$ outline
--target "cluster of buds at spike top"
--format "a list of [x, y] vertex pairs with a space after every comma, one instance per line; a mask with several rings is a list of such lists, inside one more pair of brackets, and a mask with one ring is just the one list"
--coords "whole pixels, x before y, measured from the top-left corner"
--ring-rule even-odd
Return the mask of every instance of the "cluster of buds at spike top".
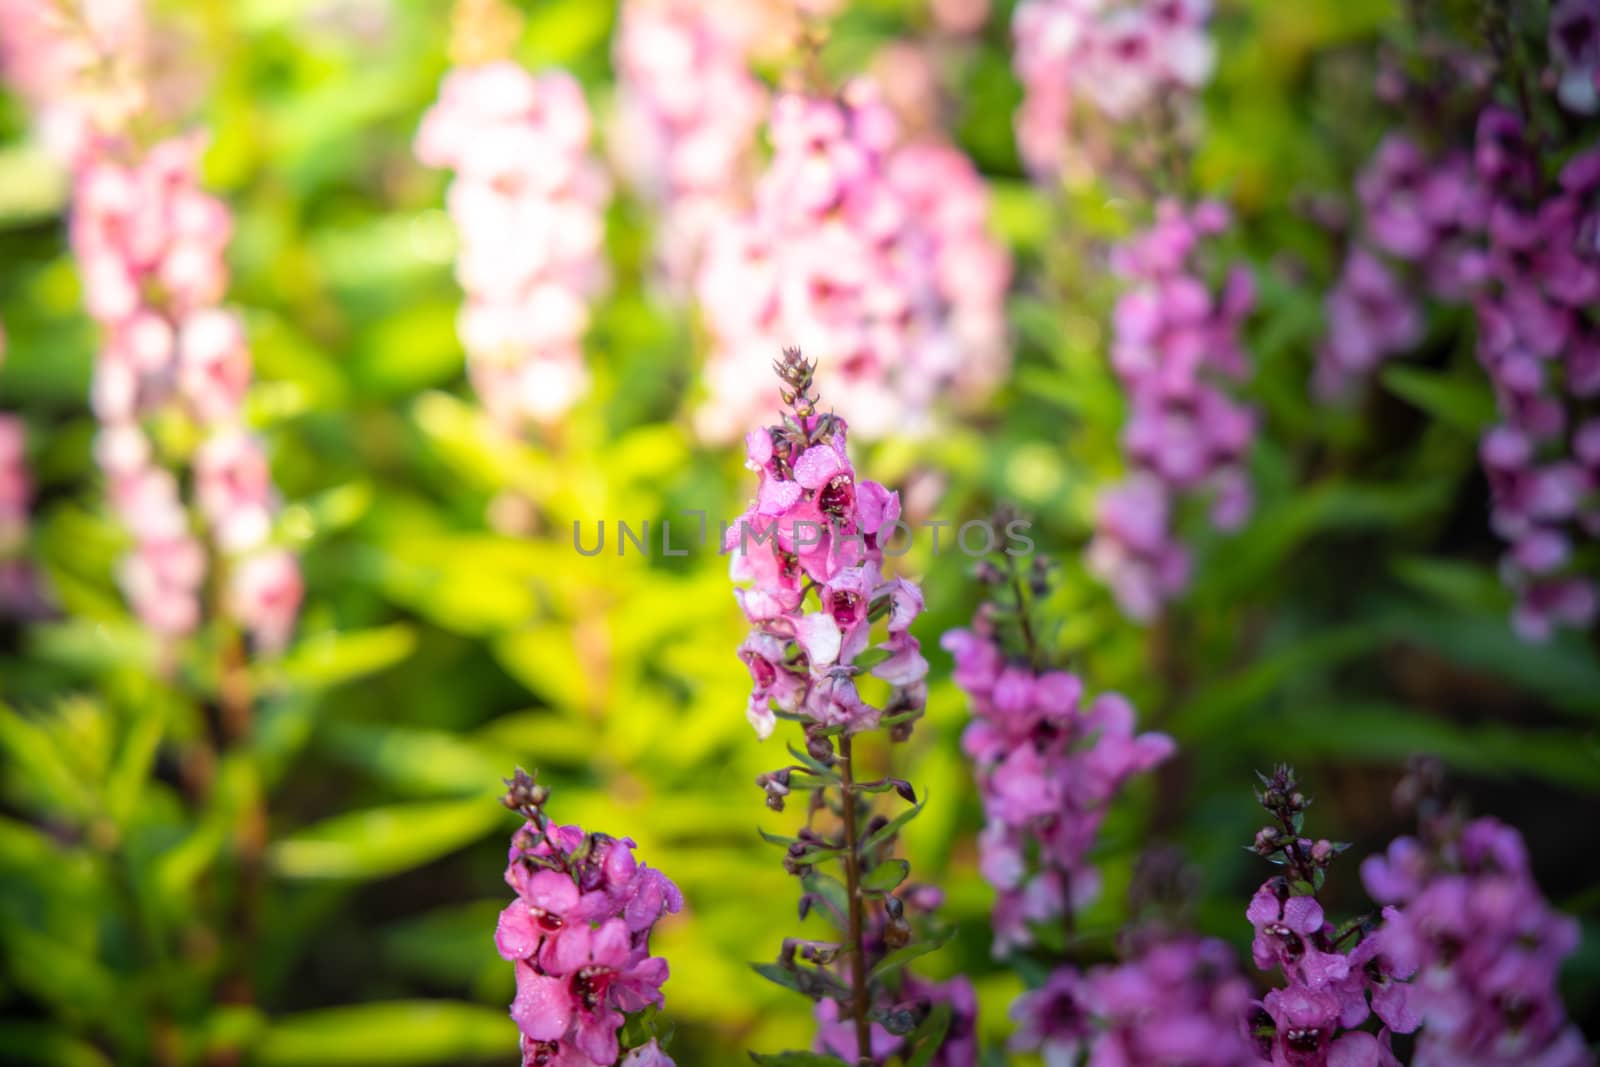
[[[649, 939], [656, 923], [666, 914], [679, 912], [684, 904], [679, 890], [665, 875], [634, 860], [634, 841], [553, 823], [543, 811], [551, 791], [518, 768], [501, 802], [526, 820], [513, 835], [505, 878], [518, 898], [500, 914], [494, 940], [502, 957], [515, 963], [517, 991], [510, 1013], [520, 1030], [523, 1067], [612, 1067], [621, 1053], [618, 1036], [627, 1015], [662, 1005], [661, 987], [669, 974], [666, 960], [649, 955]], [[624, 1063], [668, 1067], [672, 1064], [653, 1039], [632, 1051]]]
[[773, 368], [780, 381], [780, 396], [784, 405], [792, 408], [797, 418], [806, 418], [815, 414], [815, 408], [819, 398], [814, 393], [816, 362], [805, 358], [799, 348], [785, 347], [780, 358], [773, 361]]
[[[1390, 1047], [1390, 1033], [1412, 1033], [1419, 1023], [1410, 979], [1417, 969], [1417, 955], [1400, 930], [1395, 909], [1386, 907], [1380, 919], [1366, 915], [1337, 927], [1328, 920], [1317, 898], [1331, 861], [1347, 846], [1301, 837], [1305, 810], [1311, 805], [1288, 766], [1281, 766], [1264, 776], [1256, 797], [1276, 822], [1258, 834], [1253, 849], [1284, 868], [1284, 873], [1270, 878], [1257, 890], [1245, 914], [1255, 930], [1251, 953], [1258, 968], [1281, 971], [1284, 984], [1252, 1005], [1247, 1021], [1261, 1061], [1293, 1067], [1399, 1067]], [[1379, 1023], [1376, 1033], [1356, 1028], [1375, 1014]]]
[[1323, 887], [1328, 866], [1351, 846], [1347, 843], [1337, 843], [1324, 839], [1313, 840], [1300, 836], [1305, 814], [1312, 801], [1300, 791], [1292, 768], [1280, 764], [1271, 775], [1257, 774], [1263, 786], [1256, 791], [1257, 802], [1273, 816], [1275, 823], [1259, 830], [1251, 847], [1256, 854], [1277, 865], [1285, 867], [1285, 878], [1303, 892], [1314, 893]]

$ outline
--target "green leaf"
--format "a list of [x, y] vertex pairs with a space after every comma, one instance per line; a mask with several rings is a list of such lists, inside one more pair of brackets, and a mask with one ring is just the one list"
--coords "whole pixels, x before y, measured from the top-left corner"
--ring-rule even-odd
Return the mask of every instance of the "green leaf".
[[168, 701], [151, 692], [145, 703], [133, 712], [133, 721], [122, 742], [116, 762], [106, 782], [104, 805], [108, 815], [120, 826], [126, 827], [137, 808], [166, 727], [168, 716]]
[[910, 867], [909, 862], [903, 859], [890, 859], [875, 866], [862, 877], [861, 884], [863, 891], [874, 892], [888, 892], [900, 885], [909, 875]]
[[69, 813], [80, 820], [91, 815], [91, 796], [77, 777], [43, 724], [24, 717], [9, 707], [0, 704], [0, 751], [8, 755], [11, 767], [7, 775], [20, 783], [26, 783], [33, 800], [43, 807]]
[[811, 1052], [789, 1051], [775, 1054], [750, 1053], [751, 1058], [755, 1063], [771, 1067], [851, 1067], [847, 1062], [834, 1056]]
[[1420, 557], [1411, 557], [1395, 561], [1393, 568], [1396, 575], [1408, 585], [1445, 607], [1471, 611], [1488, 611], [1504, 617], [1509, 611], [1512, 596], [1490, 567], [1454, 560]]
[[1431, 372], [1400, 364], [1392, 364], [1381, 373], [1381, 381], [1388, 390], [1439, 421], [1450, 424], [1475, 436], [1492, 423], [1495, 417], [1495, 402], [1485, 377], [1480, 373], [1465, 376]]
[[802, 888], [827, 903], [841, 919], [849, 914], [848, 893], [846, 887], [836, 879], [825, 873], [813, 870], [808, 872], [802, 876]]
[[112, 1061], [92, 1046], [76, 1039], [63, 1029], [45, 1023], [16, 1022], [0, 1022], [0, 1047], [5, 1049], [7, 1062], [19, 1065], [39, 1065], [43, 1067], [110, 1067]]
[[944, 946], [953, 937], [953, 930], [946, 930], [934, 937], [907, 945], [884, 956], [870, 971], [868, 977], [869, 982], [879, 981], [900, 970], [911, 962]]
[[155, 884], [162, 903], [176, 910], [183, 910], [188, 892], [198, 878], [215, 860], [238, 825], [242, 813], [260, 790], [257, 769], [242, 751], [236, 751], [221, 761], [201, 819], [192, 832], [177, 844], [161, 853], [155, 862]]
[[314, 1011], [281, 1018], [268, 1027], [256, 1047], [251, 1062], [255, 1067], [402, 1067], [409, 1065], [454, 1064], [504, 1056], [507, 1048], [515, 1049], [516, 1029], [501, 1009], [448, 1001], [400, 1001]]
[[751, 968], [758, 974], [777, 985], [796, 992], [803, 992], [795, 972], [776, 963], [750, 963]]
[[1441, 719], [1424, 711], [1396, 705], [1373, 703], [1297, 709], [1274, 722], [1270, 740], [1257, 741], [1255, 751], [1276, 758], [1336, 757], [1373, 760], [1398, 765], [1413, 753], [1431, 753], [1462, 772], [1500, 778], [1521, 774], [1580, 790], [1600, 792], [1600, 742], [1590, 735], [1567, 730], [1526, 728], [1502, 723], [1468, 725]]
[[925, 792], [921, 802], [903, 812], [891, 820], [887, 824], [871, 834], [860, 843], [860, 850], [864, 855], [893, 839], [896, 834], [922, 811], [927, 802], [927, 796]]
[[279, 665], [266, 667], [269, 681], [274, 674], [295, 687], [332, 688], [387, 669], [406, 659], [415, 648], [416, 634], [410, 626], [395, 624], [379, 628], [349, 632], [326, 632], [312, 636], [300, 642]]
[[268, 854], [274, 871], [282, 877], [294, 879], [348, 878], [363, 879], [384, 876], [423, 865], [474, 842], [503, 820], [505, 812], [487, 794], [481, 799], [396, 805], [337, 816], [302, 830], [273, 845]]
[[952, 1007], [949, 1001], [939, 1001], [910, 1038], [914, 1052], [907, 1058], [906, 1067], [926, 1067], [942, 1046], [952, 1018]]
[[1396, 639], [1437, 651], [1464, 668], [1492, 674], [1537, 694], [1560, 708], [1594, 720], [1600, 710], [1595, 694], [1600, 693], [1600, 667], [1582, 634], [1561, 634], [1543, 644], [1531, 645], [1518, 639], [1505, 617], [1468, 614], [1459, 610], [1402, 609], [1372, 621], [1372, 629], [1386, 628]]
[[485, 749], [448, 732], [395, 727], [381, 727], [333, 723], [320, 734], [324, 749], [345, 763], [362, 769], [409, 795], [445, 794], [478, 795], [497, 784], [503, 769]]

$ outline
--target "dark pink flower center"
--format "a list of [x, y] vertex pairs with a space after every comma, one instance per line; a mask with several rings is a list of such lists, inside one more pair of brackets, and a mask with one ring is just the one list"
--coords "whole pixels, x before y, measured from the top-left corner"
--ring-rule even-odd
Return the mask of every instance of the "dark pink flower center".
[[757, 655], [753, 655], [747, 658], [747, 664], [753, 679], [759, 688], [769, 688], [775, 680], [776, 671], [772, 664], [763, 657]]
[[846, 590], [833, 593], [831, 597], [831, 611], [834, 619], [840, 626], [846, 626], [855, 622], [858, 617], [858, 609], [862, 598], [856, 593]]
[[1281, 923], [1274, 923], [1264, 927], [1264, 932], [1280, 941], [1283, 958], [1290, 963], [1298, 962], [1303, 956], [1305, 947], [1302, 940], [1292, 929]]
[[524, 1057], [525, 1065], [533, 1065], [539, 1067], [556, 1063], [562, 1052], [559, 1041], [527, 1041]]
[[819, 509], [824, 513], [840, 520], [844, 518], [854, 503], [853, 480], [850, 474], [842, 473], [834, 476], [821, 491], [818, 498]]
[[572, 994], [589, 1012], [594, 1012], [600, 1006], [604, 999], [609, 986], [616, 976], [616, 971], [606, 967], [594, 965], [580, 969], [573, 975], [570, 986]]
[[1289, 1029], [1284, 1032], [1285, 1045], [1290, 1051], [1303, 1054], [1316, 1052], [1320, 1049], [1323, 1037], [1323, 1031], [1319, 1028], [1302, 1027]]

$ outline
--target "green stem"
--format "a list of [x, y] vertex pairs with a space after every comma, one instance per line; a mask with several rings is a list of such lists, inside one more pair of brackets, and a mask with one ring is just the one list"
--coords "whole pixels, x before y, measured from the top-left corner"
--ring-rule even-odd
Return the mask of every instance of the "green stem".
[[857, 1063], [865, 1065], [873, 1063], [870, 1049], [869, 1006], [865, 959], [865, 936], [858, 850], [858, 835], [852, 761], [852, 738], [847, 732], [840, 737], [838, 763], [842, 786], [842, 814], [846, 844], [844, 861], [848, 902], [848, 935], [850, 950], [853, 1000], [852, 1011], [858, 1051]]

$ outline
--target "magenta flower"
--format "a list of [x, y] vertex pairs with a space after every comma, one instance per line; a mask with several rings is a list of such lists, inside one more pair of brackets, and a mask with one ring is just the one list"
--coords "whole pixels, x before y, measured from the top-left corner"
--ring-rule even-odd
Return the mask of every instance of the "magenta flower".
[[1557, 96], [1564, 107], [1579, 114], [1591, 115], [1600, 110], [1600, 11], [1591, 0], [1557, 0], [1552, 9], [1548, 34], [1550, 52], [1559, 72]]
[[618, 86], [616, 129], [610, 148], [633, 185], [662, 212], [656, 236], [657, 255], [668, 285], [680, 296], [690, 289], [706, 245], [717, 228], [746, 207], [754, 177], [758, 133], [767, 108], [767, 92], [749, 70], [749, 58], [759, 26], [734, 2], [695, 0], [630, 0], [622, 6], [613, 52]]
[[1513, 829], [1491, 818], [1479, 818], [1454, 829], [1425, 825], [1433, 839], [1427, 844], [1405, 836], [1390, 844], [1387, 855], [1370, 857], [1362, 865], [1363, 880], [1373, 897], [1385, 903], [1383, 933], [1373, 951], [1377, 963], [1398, 975], [1414, 970], [1417, 976], [1401, 995], [1395, 987], [1373, 995], [1373, 1008], [1384, 1020], [1421, 1021], [1415, 1063], [1430, 1067], [1453, 1064], [1511, 1067], [1515, 1064], [1584, 1067], [1594, 1062], [1576, 1028], [1568, 1022], [1557, 984], [1561, 962], [1577, 948], [1578, 924], [1551, 909], [1533, 882], [1522, 839]]
[[[515, 964], [517, 992], [510, 1011], [521, 1032], [524, 1063], [584, 1067], [616, 1064], [619, 1055], [618, 1034], [626, 1014], [662, 1004], [661, 987], [669, 975], [666, 960], [649, 955], [649, 937], [657, 920], [682, 908], [682, 897], [675, 885], [660, 872], [636, 862], [632, 842], [549, 823], [542, 809], [549, 792], [518, 770], [506, 802], [527, 819], [513, 837], [505, 879], [518, 896], [500, 915], [494, 938], [499, 955]], [[671, 1063], [652, 1043], [631, 1062], [646, 1065]]]
[[1082, 680], [1067, 672], [1035, 666], [1025, 649], [1007, 654], [992, 605], [981, 610], [970, 630], [949, 631], [940, 642], [955, 658], [954, 678], [971, 701], [973, 716], [961, 741], [974, 766], [987, 823], [979, 839], [980, 870], [997, 890], [994, 951], [999, 956], [1034, 942], [1030, 925], [1054, 922], [1094, 897], [1099, 880], [1087, 858], [1109, 803], [1128, 780], [1167, 759], [1174, 747], [1170, 737], [1155, 733], [1135, 734], [1133, 707], [1118, 694], [1103, 694], [1084, 705]]
[[1043, 985], [1020, 996], [1012, 1005], [1011, 1018], [1019, 1025], [1011, 1040], [1011, 1048], [1020, 1051], [1038, 1051], [1048, 1064], [1069, 1064], [1074, 1062], [1091, 1035], [1093, 1025], [1087, 1008], [1085, 983], [1081, 975], [1070, 967], [1062, 967], [1053, 972]]
[[[1401, 916], [1386, 908], [1380, 922], [1363, 922], [1341, 930], [1328, 921], [1315, 895], [1343, 846], [1298, 835], [1309, 801], [1300, 791], [1291, 769], [1282, 766], [1263, 780], [1264, 789], [1257, 795], [1275, 821], [1257, 835], [1253, 851], [1285, 869], [1259, 888], [1245, 913], [1255, 930], [1251, 953], [1258, 968], [1281, 972], [1284, 987], [1269, 991], [1247, 1021], [1261, 1059], [1285, 1067], [1399, 1067], [1389, 1047], [1389, 1034], [1414, 1032], [1420, 1022], [1414, 1003], [1415, 988], [1407, 983], [1417, 971], [1417, 958]], [[1403, 848], [1394, 855], [1399, 867], [1390, 882], [1403, 884], [1409, 860]], [[1357, 1029], [1374, 1013], [1382, 1024], [1376, 1035]], [[1348, 949], [1344, 942], [1359, 937]]]
[[1113, 368], [1129, 394], [1129, 417], [1122, 434], [1131, 469], [1128, 479], [1101, 494], [1095, 535], [1086, 552], [1088, 568], [1109, 585], [1124, 614], [1137, 621], [1148, 621], [1188, 584], [1189, 557], [1174, 531], [1176, 509], [1183, 496], [1203, 492], [1212, 497], [1211, 519], [1219, 528], [1235, 529], [1247, 519], [1252, 499], [1244, 462], [1255, 431], [1255, 414], [1225, 394], [1219, 383], [1247, 376], [1248, 364], [1238, 333], [1255, 300], [1249, 274], [1237, 268], [1215, 293], [1196, 272], [1195, 255], [1201, 241], [1227, 228], [1228, 216], [1221, 204], [1206, 201], [1188, 210], [1169, 200], [1158, 206], [1155, 225], [1115, 251], [1114, 265], [1131, 283], [1114, 310]]
[[1084, 1001], [1097, 1025], [1090, 1042], [1090, 1063], [1150, 1067], [1181, 1063], [1202, 1067], [1238, 1067], [1257, 1062], [1239, 1027], [1251, 994], [1229, 946], [1218, 940], [1179, 935], [1158, 940], [1124, 963], [1092, 968], [1085, 977]]
[[[1530, 127], [1524, 115], [1495, 103], [1480, 110], [1470, 143], [1425, 153], [1416, 141], [1396, 132], [1383, 140], [1356, 183], [1362, 210], [1360, 233], [1327, 305], [1328, 333], [1315, 375], [1320, 390], [1333, 393], [1368, 375], [1382, 360], [1413, 347], [1421, 338], [1420, 296], [1470, 307], [1476, 322], [1477, 356], [1496, 398], [1500, 421], [1484, 438], [1483, 458], [1493, 497], [1492, 526], [1507, 543], [1500, 573], [1516, 598], [1511, 621], [1524, 640], [1543, 641], [1560, 627], [1586, 628], [1600, 612], [1600, 589], [1574, 568], [1575, 532], [1589, 538], [1600, 525], [1586, 501], [1593, 495], [1594, 474], [1570, 460], [1578, 444], [1572, 433], [1585, 399], [1600, 392], [1600, 339], [1588, 312], [1600, 298], [1600, 250], [1593, 238], [1600, 226], [1600, 151]], [[1563, 0], [1551, 7], [1548, 41], [1554, 68], [1547, 82], [1566, 109], [1588, 114], [1600, 99], [1600, 13], [1591, 0]], [[1399, 260], [1398, 272], [1377, 253]]]

